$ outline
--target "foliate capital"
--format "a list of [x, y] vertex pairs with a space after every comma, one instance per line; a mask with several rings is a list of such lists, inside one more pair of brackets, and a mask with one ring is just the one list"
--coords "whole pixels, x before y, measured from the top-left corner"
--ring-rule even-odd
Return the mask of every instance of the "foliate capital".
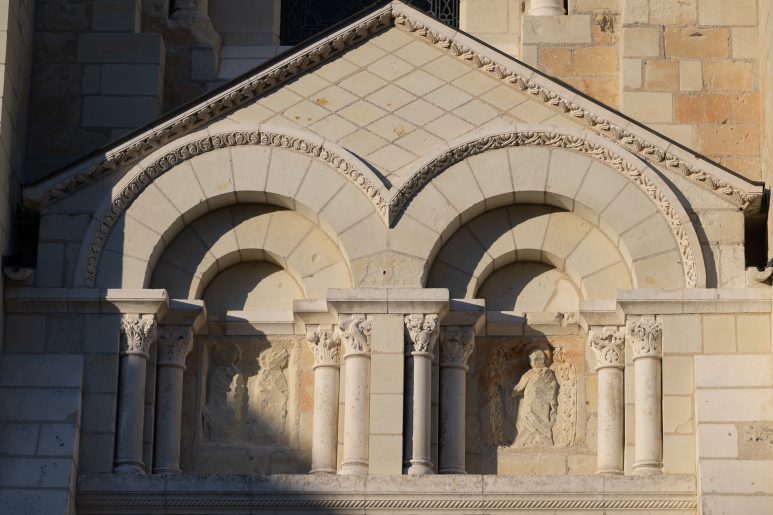
[[440, 341], [440, 365], [452, 365], [465, 366], [474, 349], [475, 339], [475, 335], [472, 326], [451, 326], [441, 330]]
[[306, 336], [309, 347], [314, 356], [314, 366], [325, 365], [337, 365], [339, 361], [339, 349], [341, 341], [341, 335], [338, 329], [332, 326], [320, 326], [313, 330], [308, 330]]
[[345, 356], [354, 353], [369, 353], [371, 349], [370, 339], [369, 337], [372, 331], [372, 323], [362, 314], [354, 314], [342, 320], [339, 325], [342, 332], [344, 351]]
[[609, 367], [620, 368], [624, 368], [625, 333], [622, 328], [614, 327], [606, 327], [602, 329], [594, 329], [589, 332], [589, 344], [596, 356], [596, 370]]
[[151, 347], [157, 336], [157, 324], [155, 318], [122, 318], [120, 324], [120, 353], [123, 355], [141, 355], [147, 358]]
[[633, 352], [633, 359], [645, 357], [661, 357], [661, 346], [662, 325], [660, 321], [651, 316], [647, 317], [643, 316], [629, 321], [627, 325], [628, 333], [631, 339], [631, 344]]
[[438, 319], [438, 315], [432, 314], [411, 314], [404, 317], [406, 342], [407, 352], [416, 352], [433, 353], [438, 337], [439, 328]]
[[158, 331], [158, 353], [157, 360], [159, 366], [172, 366], [181, 368], [185, 368], [185, 363], [186, 359], [193, 347], [193, 332], [191, 326], [159, 326]]

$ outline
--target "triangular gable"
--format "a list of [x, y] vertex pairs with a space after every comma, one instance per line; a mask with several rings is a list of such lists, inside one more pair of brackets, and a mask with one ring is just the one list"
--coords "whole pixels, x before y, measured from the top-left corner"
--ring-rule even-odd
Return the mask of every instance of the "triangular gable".
[[228, 116], [307, 130], [340, 144], [377, 168], [393, 191], [431, 154], [443, 149], [447, 142], [485, 125], [488, 130], [523, 122], [579, 127], [593, 130], [650, 163], [679, 174], [747, 212], [756, 212], [761, 202], [762, 188], [671, 142], [660, 135], [461, 32], [456, 31], [399, 2], [393, 2], [371, 12], [329, 36], [300, 48], [278, 62], [270, 63], [233, 82], [231, 86], [203, 98], [192, 107], [140, 130], [137, 135], [72, 165], [53, 176], [25, 189], [25, 200], [41, 207], [104, 175], [137, 162], [154, 151], [195, 130]]

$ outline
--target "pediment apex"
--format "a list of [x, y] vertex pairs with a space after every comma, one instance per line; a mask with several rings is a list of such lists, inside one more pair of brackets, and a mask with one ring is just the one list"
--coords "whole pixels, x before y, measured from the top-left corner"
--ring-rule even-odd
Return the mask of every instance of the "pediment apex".
[[763, 191], [762, 184], [744, 178], [675, 143], [643, 125], [600, 103], [587, 97], [556, 80], [458, 30], [451, 28], [398, 0], [376, 6], [345, 26], [340, 27], [257, 68], [251, 73], [174, 112], [95, 152], [42, 180], [24, 188], [24, 200], [29, 206], [41, 208], [110, 173], [136, 165], [152, 153], [165, 146], [173, 147], [178, 139], [207, 126], [223, 116], [278, 88], [391, 27], [395, 27], [469, 64], [506, 85], [553, 110], [559, 115], [584, 123], [589, 133], [596, 134], [652, 165], [657, 165], [685, 177], [698, 186], [711, 191], [731, 205], [751, 214], [760, 210]]

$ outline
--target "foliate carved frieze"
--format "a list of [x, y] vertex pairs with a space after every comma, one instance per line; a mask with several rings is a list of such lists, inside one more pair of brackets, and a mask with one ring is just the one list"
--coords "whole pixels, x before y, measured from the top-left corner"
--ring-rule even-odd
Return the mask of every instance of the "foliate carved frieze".
[[186, 359], [193, 347], [193, 332], [191, 326], [159, 326], [158, 331], [158, 354], [157, 358], [159, 366], [173, 366], [181, 368], [185, 368], [185, 363]]
[[439, 330], [438, 319], [438, 315], [432, 314], [411, 314], [404, 317], [406, 344], [406, 352], [410, 353], [414, 352], [433, 353], [438, 337]]
[[327, 365], [337, 365], [339, 362], [339, 351], [341, 340], [341, 334], [337, 329], [331, 326], [321, 326], [314, 330], [308, 330], [306, 336], [309, 347], [314, 356], [314, 366]]
[[661, 322], [653, 317], [642, 317], [628, 322], [627, 327], [628, 333], [631, 339], [631, 345], [633, 352], [633, 359], [644, 357], [661, 357], [661, 342], [662, 326]]
[[624, 368], [625, 333], [623, 329], [615, 327], [608, 327], [601, 329], [594, 329], [589, 332], [589, 344], [596, 356], [596, 369], [611, 367], [620, 368]]
[[370, 338], [369, 338], [372, 331], [372, 323], [363, 314], [356, 314], [348, 317], [341, 321], [339, 325], [341, 332], [343, 346], [345, 355], [357, 353], [369, 353], [371, 349]]
[[152, 318], [122, 318], [120, 324], [120, 353], [123, 355], [141, 355], [147, 358], [149, 354], [150, 347], [156, 339], [157, 333], [157, 327], [156, 320]]
[[452, 148], [415, 172], [400, 188], [389, 202], [389, 221], [394, 225], [412, 198], [434, 178], [453, 165], [465, 159], [489, 150], [522, 146], [541, 146], [563, 148], [568, 150], [582, 153], [606, 164], [634, 183], [656, 204], [671, 228], [681, 257], [686, 287], [697, 287], [697, 268], [694, 251], [690, 243], [687, 230], [679, 216], [667, 197], [647, 175], [617, 154], [591, 141], [575, 136], [546, 131], [524, 131], [504, 133], [480, 138]]
[[465, 326], [461, 327], [448, 327], [441, 331], [440, 358], [440, 362], [441, 366], [448, 365], [453, 365], [466, 367], [469, 358], [474, 350], [475, 338], [474, 329], [470, 326]]

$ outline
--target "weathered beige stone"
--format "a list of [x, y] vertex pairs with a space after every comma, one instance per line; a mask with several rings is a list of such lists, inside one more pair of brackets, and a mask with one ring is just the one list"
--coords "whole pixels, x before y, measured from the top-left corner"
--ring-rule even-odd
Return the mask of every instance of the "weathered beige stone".
[[738, 455], [738, 434], [736, 426], [731, 424], [700, 424], [698, 427], [698, 437], [699, 453], [701, 458], [736, 458]]
[[622, 68], [623, 84], [625, 88], [636, 89], [641, 88], [643, 79], [642, 66], [642, 59], [623, 59], [622, 64]]
[[[692, 392], [694, 387], [693, 380], [693, 358], [685, 356], [670, 356], [666, 355], [663, 359], [663, 391], [664, 395], [674, 394], [681, 395], [688, 395]], [[665, 316], [664, 318], [664, 328], [666, 327]], [[665, 343], [665, 328], [663, 338]]]
[[702, 25], [754, 25], [757, 21], [757, 12], [756, 3], [751, 0], [740, 0], [731, 4], [717, 0], [699, 0], [699, 23]]
[[589, 15], [574, 15], [558, 17], [523, 16], [523, 43], [557, 44], [566, 43], [591, 43], [591, 20]]
[[694, 473], [696, 466], [695, 436], [691, 435], [665, 435], [663, 438], [663, 472], [676, 474], [683, 473]]
[[706, 88], [725, 90], [750, 90], [753, 86], [753, 70], [750, 63], [737, 61], [705, 61], [703, 69], [704, 84]]
[[679, 60], [680, 91], [700, 91], [703, 87], [702, 63], [699, 61]]
[[729, 42], [730, 34], [727, 29], [712, 28], [697, 30], [689, 28], [665, 28], [665, 57], [670, 58], [705, 58], [710, 57], [721, 58], [729, 56]]
[[[639, 28], [627, 27], [623, 29], [623, 55], [626, 57], [647, 57], [660, 55], [660, 31], [656, 28]], [[666, 56], [670, 56], [667, 51]]]
[[736, 318], [736, 325], [738, 345], [738, 351], [748, 353], [769, 353], [771, 348], [770, 341], [770, 318], [766, 315], [738, 315]]
[[645, 77], [644, 84], [645, 89], [652, 90], [667, 90], [671, 91], [679, 88], [679, 64], [677, 61], [661, 60], [653, 60], [649, 59], [645, 61], [644, 74]]
[[736, 338], [735, 317], [730, 315], [705, 315], [703, 319], [702, 332], [703, 330], [703, 351], [709, 353], [736, 353]]
[[637, 119], [648, 122], [668, 122], [672, 121], [673, 99], [671, 93], [633, 92], [629, 92], [622, 96], [622, 108], [625, 113]]
[[667, 433], [693, 434], [693, 406], [692, 397], [686, 396], [663, 395], [663, 432]]

